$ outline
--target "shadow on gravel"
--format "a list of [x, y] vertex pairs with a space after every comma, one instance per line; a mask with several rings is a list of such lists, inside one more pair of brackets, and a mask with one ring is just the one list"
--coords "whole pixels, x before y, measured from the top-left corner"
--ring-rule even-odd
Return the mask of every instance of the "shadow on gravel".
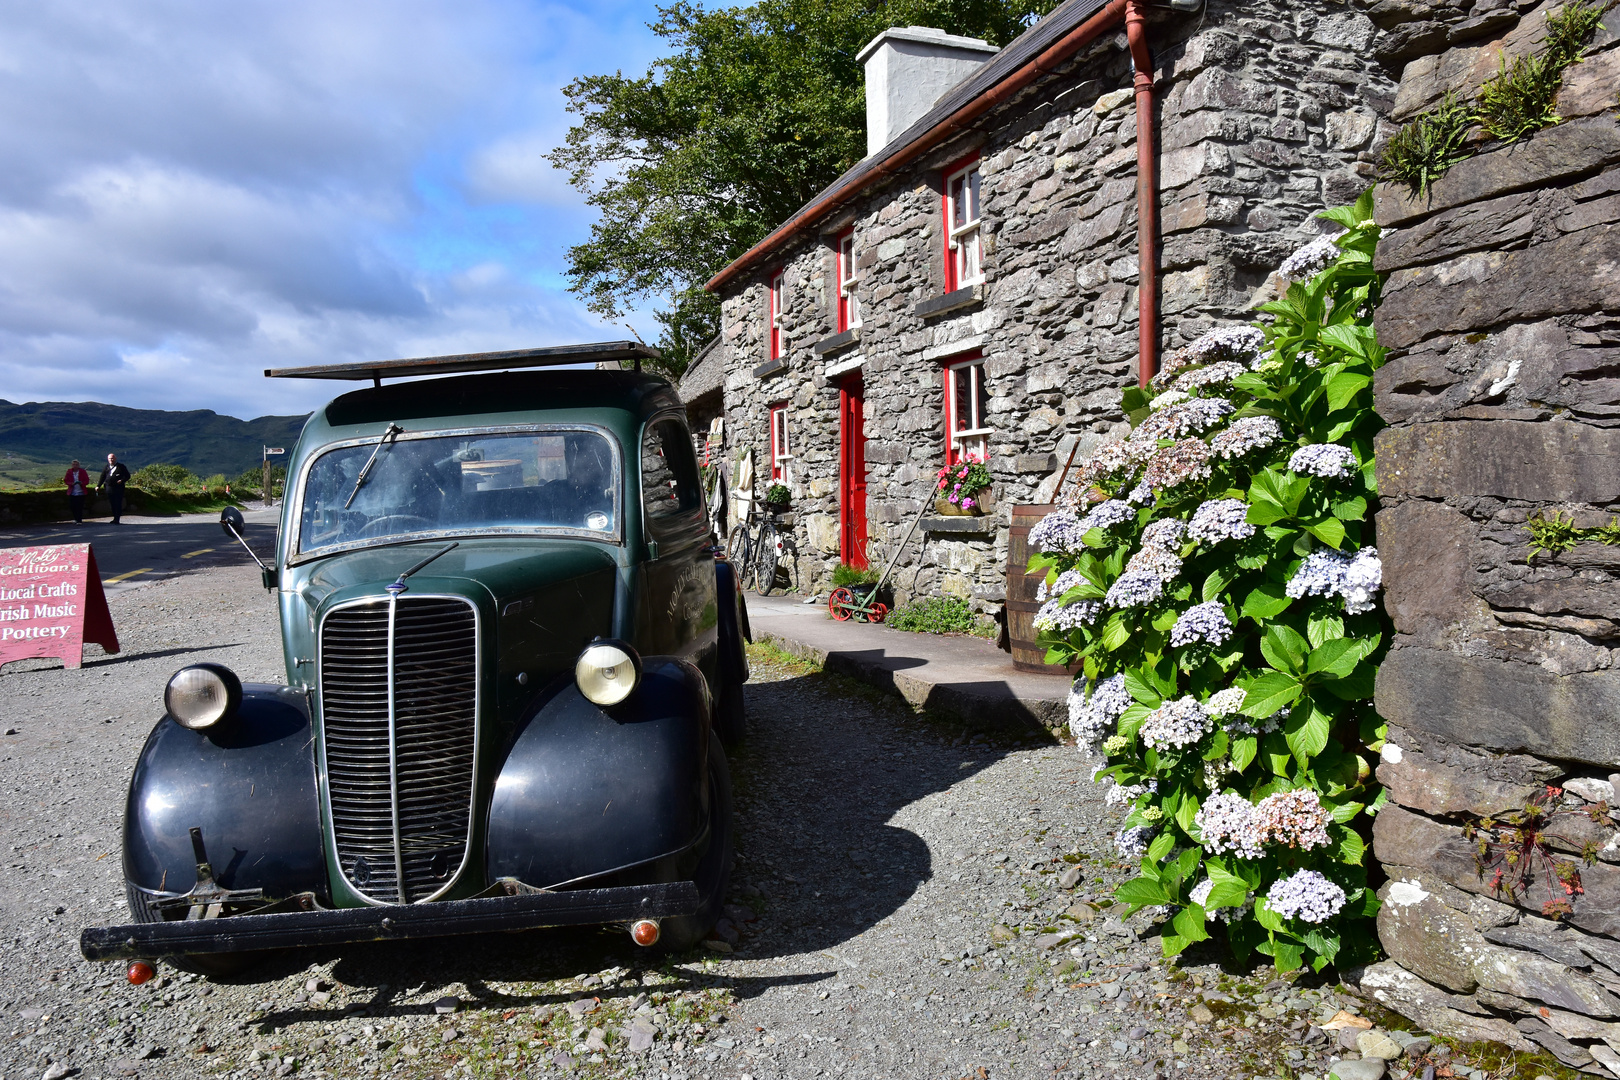
[[181, 647], [136, 653], [122, 653], [83, 661], [83, 667], [97, 667], [170, 656], [186, 655], [212, 652], [225, 649], [242, 648], [246, 643], [222, 643], [193, 647]]
[[[919, 835], [889, 823], [897, 812], [987, 769], [1014, 745], [942, 748], [942, 730], [889, 699], [863, 697], [823, 673], [748, 685], [749, 738], [730, 758], [737, 795], [737, 860], [732, 877], [730, 912], [741, 933], [739, 954], [753, 959], [823, 953], [826, 971], [767, 978], [728, 977], [724, 967], [702, 976], [671, 968], [668, 973], [751, 998], [773, 986], [821, 982], [863, 965], [836, 950], [902, 907], [933, 873], [933, 856]], [[379, 989], [370, 1010], [401, 1015], [431, 1011], [430, 1004], [393, 1004], [395, 996], [451, 983], [550, 981], [621, 965], [634, 970], [665, 967], [668, 957], [636, 947], [619, 927], [442, 939], [436, 942], [378, 943], [333, 950], [299, 950], [278, 955], [229, 982], [256, 984], [289, 978], [317, 963], [338, 960], [332, 974], [346, 985]], [[516, 1007], [561, 1003], [576, 995], [501, 995], [489, 990], [472, 995], [482, 1007]], [[309, 1022], [340, 1014], [312, 1008], [275, 1011], [264, 1018], [271, 1023]], [[974, 812], [964, 799], [957, 813]], [[628, 988], [602, 994], [635, 994]]]

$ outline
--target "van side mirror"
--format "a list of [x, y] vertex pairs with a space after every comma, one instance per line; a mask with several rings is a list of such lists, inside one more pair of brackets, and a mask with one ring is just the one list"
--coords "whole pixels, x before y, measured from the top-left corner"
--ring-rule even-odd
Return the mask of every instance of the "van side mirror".
[[226, 535], [232, 537], [244, 547], [260, 568], [262, 581], [267, 589], [275, 588], [275, 570], [263, 562], [248, 544], [243, 535], [245, 520], [239, 510], [233, 506], [227, 506], [221, 513], [220, 523]]

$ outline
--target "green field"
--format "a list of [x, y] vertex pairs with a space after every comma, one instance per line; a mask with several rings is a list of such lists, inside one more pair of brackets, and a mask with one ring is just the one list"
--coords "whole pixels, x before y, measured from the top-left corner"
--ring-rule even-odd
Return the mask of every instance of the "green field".
[[[49, 487], [59, 487], [71, 459], [59, 462], [39, 460], [12, 451], [0, 450], [0, 491], [16, 491]], [[95, 479], [103, 462], [82, 463]]]

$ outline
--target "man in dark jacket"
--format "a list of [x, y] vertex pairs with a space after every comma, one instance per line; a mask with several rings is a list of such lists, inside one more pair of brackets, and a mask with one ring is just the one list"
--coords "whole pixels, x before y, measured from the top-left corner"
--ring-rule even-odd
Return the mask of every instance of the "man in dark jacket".
[[130, 473], [126, 466], [118, 461], [115, 454], [109, 453], [107, 457], [107, 465], [100, 474], [97, 489], [97, 494], [106, 493], [110, 503], [113, 525], [120, 525], [125, 488], [130, 478]]

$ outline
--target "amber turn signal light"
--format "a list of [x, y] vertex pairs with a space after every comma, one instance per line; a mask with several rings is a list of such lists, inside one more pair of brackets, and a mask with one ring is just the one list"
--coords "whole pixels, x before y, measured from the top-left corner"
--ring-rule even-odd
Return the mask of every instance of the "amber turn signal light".
[[152, 979], [156, 974], [154, 966], [149, 962], [142, 960], [132, 961], [127, 970], [128, 981], [134, 985], [143, 984]]
[[632, 924], [630, 933], [633, 939], [638, 945], [645, 947], [653, 946], [659, 940], [660, 934], [659, 924], [656, 920], [648, 919], [642, 919]]

